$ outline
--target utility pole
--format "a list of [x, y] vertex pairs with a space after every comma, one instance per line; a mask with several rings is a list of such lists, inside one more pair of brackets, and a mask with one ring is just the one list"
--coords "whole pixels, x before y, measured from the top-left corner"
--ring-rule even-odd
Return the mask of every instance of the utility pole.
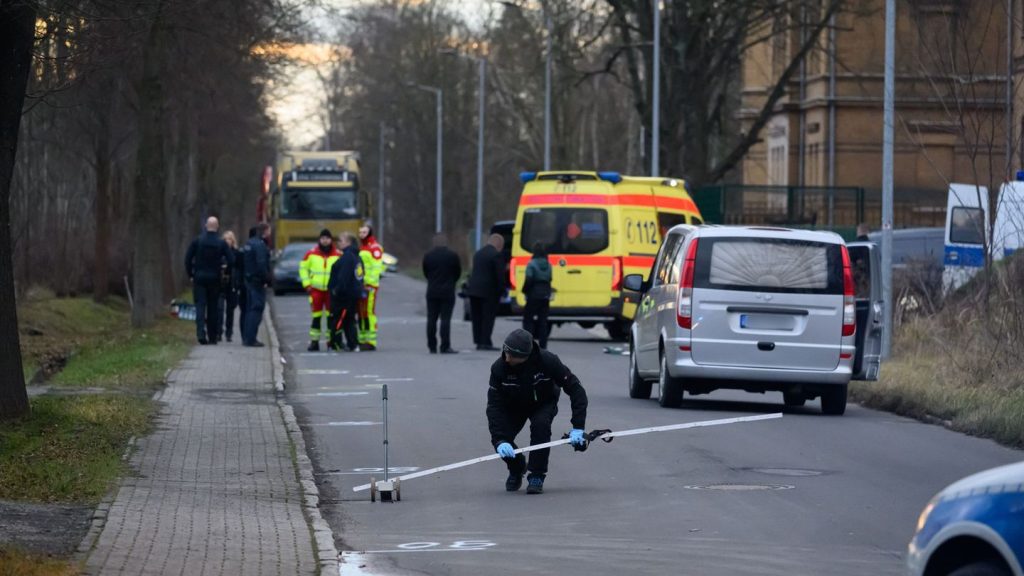
[[384, 197], [385, 159], [385, 125], [383, 121], [379, 121], [378, 182], [378, 194], [376, 232], [378, 241], [384, 243], [385, 211]]
[[544, 133], [544, 171], [550, 171], [551, 167], [551, 87], [552, 65], [552, 21], [545, 3], [544, 11], [544, 15], [546, 31], [546, 38], [545, 89]]
[[885, 28], [884, 104], [883, 127], [883, 166], [882, 209], [882, 240], [881, 253], [883, 300], [883, 326], [881, 355], [883, 359], [890, 358], [891, 352], [893, 327], [892, 300], [892, 244], [894, 185], [893, 178], [894, 160], [893, 156], [894, 140], [895, 72], [895, 34], [897, 14], [895, 0], [886, 0]]
[[661, 46], [660, 23], [660, 0], [653, 0], [653, 67], [652, 106], [651, 173], [652, 177], [658, 176], [660, 171], [659, 163], [660, 159], [660, 71], [660, 56]]
[[477, 177], [475, 226], [475, 249], [480, 250], [482, 243], [483, 209], [484, 197], [483, 193], [484, 179], [484, 146], [486, 93], [485, 92], [486, 66], [486, 58], [478, 57], [478, 124]]

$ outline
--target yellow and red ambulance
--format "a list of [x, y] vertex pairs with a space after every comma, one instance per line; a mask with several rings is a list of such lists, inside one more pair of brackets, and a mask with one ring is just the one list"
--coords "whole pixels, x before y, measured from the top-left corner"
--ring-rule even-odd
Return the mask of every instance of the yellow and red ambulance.
[[553, 270], [553, 293], [549, 319], [551, 323], [577, 322], [586, 329], [602, 323], [614, 340], [626, 339], [637, 304], [627, 300], [621, 289], [622, 278], [628, 274], [648, 275], [666, 230], [678, 224], [700, 224], [702, 218], [683, 181], [671, 178], [625, 176], [615, 172], [559, 171], [520, 174], [524, 187], [520, 200], [513, 236], [512, 257], [509, 272], [515, 311], [521, 313], [526, 298], [518, 289], [523, 285], [526, 268], [535, 245], [539, 243], [546, 247]]

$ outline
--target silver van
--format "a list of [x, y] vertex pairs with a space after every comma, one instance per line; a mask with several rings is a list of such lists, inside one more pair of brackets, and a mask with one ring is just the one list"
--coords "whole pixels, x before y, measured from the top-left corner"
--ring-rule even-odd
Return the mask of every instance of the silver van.
[[844, 414], [847, 401], [847, 386], [850, 379], [877, 380], [880, 364], [882, 306], [879, 250], [870, 242], [847, 244], [835, 233], [777, 228], [677, 225], [668, 232], [646, 281], [640, 274], [624, 277], [624, 286], [639, 302], [631, 331], [628, 388], [632, 398], [649, 398], [656, 381], [661, 406], [679, 407], [684, 393], [705, 394], [722, 387], [753, 392], [782, 391], [786, 406], [802, 406], [806, 400], [820, 397], [824, 414]]

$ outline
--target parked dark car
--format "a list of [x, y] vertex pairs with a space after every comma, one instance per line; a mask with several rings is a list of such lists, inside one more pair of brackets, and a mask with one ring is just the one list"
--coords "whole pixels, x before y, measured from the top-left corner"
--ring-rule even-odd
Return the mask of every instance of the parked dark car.
[[275, 258], [273, 266], [273, 289], [275, 295], [281, 295], [287, 292], [303, 291], [299, 270], [299, 264], [308, 250], [313, 246], [309, 243], [294, 243], [286, 246]]
[[[497, 221], [491, 226], [489, 234], [501, 234], [504, 239], [504, 246], [502, 253], [505, 264], [505, 272], [503, 276], [505, 281], [505, 290], [499, 305], [498, 316], [512, 316], [512, 300], [509, 293], [511, 287], [509, 275], [509, 270], [511, 259], [513, 232], [515, 224], [515, 220]], [[459, 294], [463, 301], [463, 320], [469, 322], [471, 318], [469, 300], [465, 295], [466, 283], [463, 283]], [[487, 238], [482, 238], [485, 243]]]

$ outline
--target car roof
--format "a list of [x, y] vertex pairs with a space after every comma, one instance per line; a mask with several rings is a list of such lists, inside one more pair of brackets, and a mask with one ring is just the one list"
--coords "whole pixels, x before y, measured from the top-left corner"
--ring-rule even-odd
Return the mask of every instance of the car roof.
[[981, 492], [1005, 492], [1024, 491], [1024, 461], [986, 470], [964, 478], [952, 484], [940, 492], [938, 497], [942, 499], [950, 499]]
[[843, 244], [844, 240], [836, 233], [829, 231], [819, 231], [767, 226], [733, 226], [703, 225], [697, 226], [681, 224], [671, 228], [670, 233], [685, 233], [696, 230], [698, 237], [703, 238], [760, 238], [783, 239], [819, 242], [837, 244]]

